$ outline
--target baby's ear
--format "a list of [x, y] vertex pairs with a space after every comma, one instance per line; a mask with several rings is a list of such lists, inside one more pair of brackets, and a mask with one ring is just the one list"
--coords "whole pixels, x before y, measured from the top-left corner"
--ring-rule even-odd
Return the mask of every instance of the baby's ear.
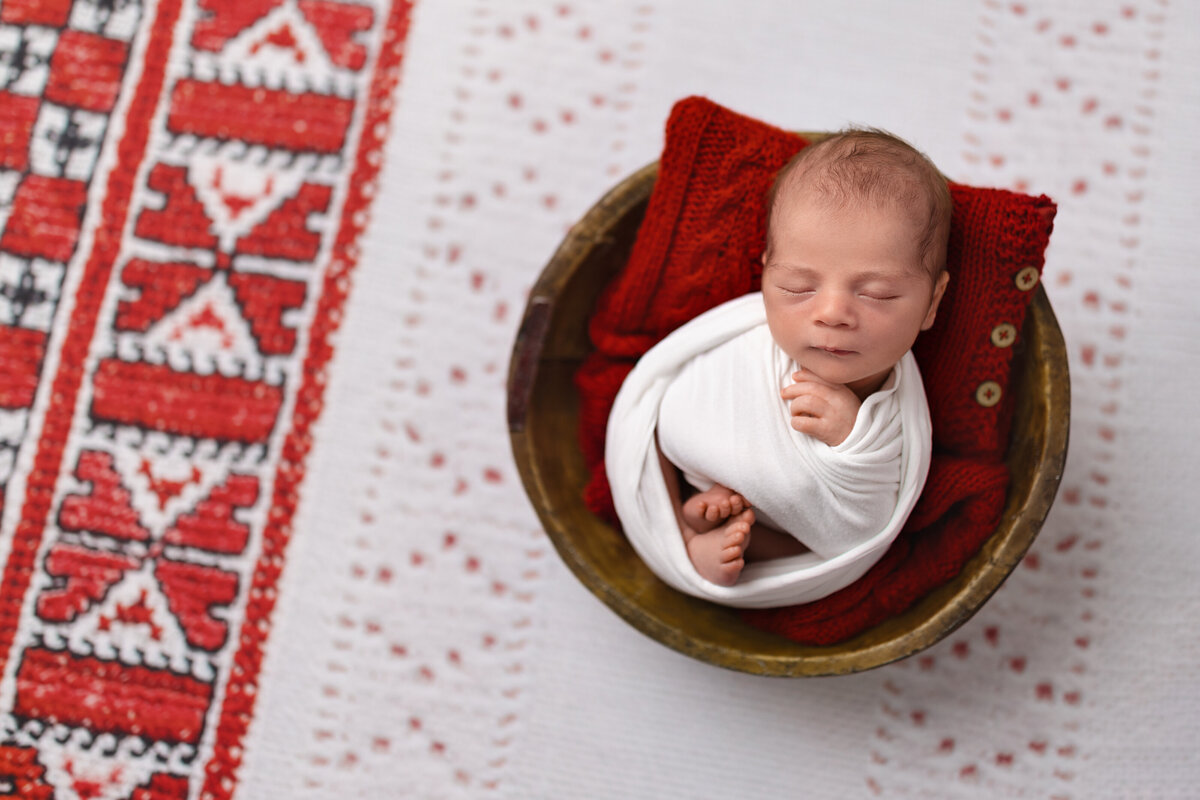
[[936, 313], [944, 293], [949, 280], [949, 272], [943, 269], [936, 280], [932, 298], [927, 314], [922, 323], [920, 330], [928, 330], [933, 324], [936, 317]]

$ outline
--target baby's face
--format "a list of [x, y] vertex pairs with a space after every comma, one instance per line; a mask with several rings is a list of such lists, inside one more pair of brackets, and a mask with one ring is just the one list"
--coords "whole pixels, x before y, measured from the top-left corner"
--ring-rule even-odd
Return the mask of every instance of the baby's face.
[[893, 367], [910, 348], [919, 332], [931, 326], [946, 282], [945, 272], [935, 284], [920, 259], [914, 222], [895, 210], [866, 206], [835, 209], [803, 197], [793, 197], [780, 204], [772, 224], [773, 247], [764, 263], [762, 286], [768, 325], [775, 342], [798, 364], [826, 381], [846, 385], [862, 397], [879, 388]]

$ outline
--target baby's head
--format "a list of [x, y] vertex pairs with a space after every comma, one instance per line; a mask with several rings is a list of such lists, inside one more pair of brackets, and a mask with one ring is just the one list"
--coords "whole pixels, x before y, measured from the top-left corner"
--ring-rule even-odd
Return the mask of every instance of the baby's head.
[[908, 244], [915, 245], [921, 262], [935, 281], [944, 268], [952, 205], [946, 181], [929, 159], [902, 139], [879, 129], [848, 129], [803, 148], [777, 175], [768, 195], [767, 252], [769, 256], [773, 243], [773, 229], [779, 207], [798, 197], [816, 200], [831, 208], [852, 210], [866, 206], [887, 208], [908, 221], [913, 238]]
[[847, 130], [804, 148], [778, 175], [769, 195], [763, 290], [769, 327], [777, 343], [800, 365], [827, 380], [848, 385], [863, 397], [878, 388], [915, 339], [933, 320], [948, 279], [945, 263], [952, 204], [946, 182], [927, 158], [902, 140], [879, 130]]

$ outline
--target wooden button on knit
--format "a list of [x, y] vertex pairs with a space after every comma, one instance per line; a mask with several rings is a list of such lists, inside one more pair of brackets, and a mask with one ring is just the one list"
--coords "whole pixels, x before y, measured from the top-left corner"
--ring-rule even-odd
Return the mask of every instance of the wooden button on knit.
[[993, 328], [991, 335], [991, 341], [996, 347], [1003, 348], [1011, 346], [1016, 341], [1017, 330], [1012, 324], [1006, 323], [1002, 323]]
[[1015, 283], [1018, 289], [1022, 291], [1027, 291], [1036, 286], [1039, 280], [1039, 273], [1036, 267], [1028, 266], [1018, 272], [1015, 279]]
[[1000, 385], [994, 381], [985, 381], [978, 386], [975, 397], [980, 406], [989, 407], [995, 406], [1000, 400], [1002, 392]]

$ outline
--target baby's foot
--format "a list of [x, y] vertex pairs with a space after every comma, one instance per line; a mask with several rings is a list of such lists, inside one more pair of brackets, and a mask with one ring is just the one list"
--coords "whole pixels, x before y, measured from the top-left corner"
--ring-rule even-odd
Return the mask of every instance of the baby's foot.
[[721, 586], [731, 586], [736, 582], [744, 567], [744, 552], [750, 541], [751, 527], [754, 521], [754, 511], [747, 508], [718, 528], [693, 535], [686, 543], [689, 558], [699, 574], [708, 581]]
[[682, 509], [684, 521], [698, 533], [704, 533], [713, 530], [718, 524], [750, 507], [749, 503], [739, 494], [720, 484], [714, 484], [710, 489], [693, 495], [684, 502]]

